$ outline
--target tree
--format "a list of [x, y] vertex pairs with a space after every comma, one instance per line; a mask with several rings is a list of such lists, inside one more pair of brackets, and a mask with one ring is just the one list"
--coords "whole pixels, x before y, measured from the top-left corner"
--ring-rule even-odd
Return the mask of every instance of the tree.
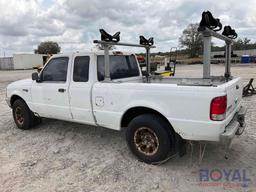
[[39, 44], [37, 49], [33, 51], [37, 54], [56, 54], [60, 52], [61, 48], [58, 44], [57, 42], [47, 41], [46, 42], [42, 42]]
[[234, 50], [238, 50], [249, 49], [254, 48], [253, 44], [250, 43], [251, 40], [246, 37], [243, 39], [239, 38], [238, 40], [234, 42], [233, 47]]
[[[236, 40], [234, 40], [234, 42], [232, 46], [232, 49], [235, 50], [245, 50], [256, 49], [256, 43], [251, 42], [251, 40], [246, 37], [244, 39], [240, 38]], [[213, 46], [212, 49], [212, 51], [225, 51], [225, 46]]]
[[199, 24], [195, 23], [197, 24], [189, 24], [185, 30], [183, 30], [183, 32], [180, 38], [179, 37], [179, 41], [182, 47], [184, 47], [188, 50], [190, 57], [198, 57], [199, 55], [200, 50], [201, 50], [203, 45], [202, 40], [202, 39], [199, 32], [198, 33], [198, 28]]
[[251, 40], [246, 37], [245, 37], [243, 41], [243, 42], [245, 45], [249, 44]]

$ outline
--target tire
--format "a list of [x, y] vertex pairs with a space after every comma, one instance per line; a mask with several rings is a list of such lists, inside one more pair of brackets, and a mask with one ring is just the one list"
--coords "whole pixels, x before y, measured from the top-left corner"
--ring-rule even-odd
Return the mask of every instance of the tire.
[[19, 129], [27, 130], [32, 128], [34, 124], [34, 115], [31, 111], [27, 105], [23, 100], [19, 99], [13, 103], [13, 104], [12, 108], [13, 116], [15, 123]]
[[127, 144], [131, 151], [139, 160], [149, 164], [157, 164], [162, 162], [168, 158], [174, 150], [175, 145], [175, 141], [174, 134], [169, 124], [161, 117], [157, 115], [151, 114], [144, 114], [134, 118], [129, 124], [126, 133], [126, 138]]

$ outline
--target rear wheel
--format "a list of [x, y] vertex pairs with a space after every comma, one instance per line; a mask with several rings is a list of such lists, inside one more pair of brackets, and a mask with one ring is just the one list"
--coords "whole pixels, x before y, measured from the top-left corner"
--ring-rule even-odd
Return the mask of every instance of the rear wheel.
[[14, 102], [12, 107], [13, 115], [14, 120], [18, 128], [23, 129], [29, 129], [33, 127], [34, 119], [34, 115], [30, 110], [27, 105], [23, 100], [19, 99]]
[[174, 151], [174, 141], [173, 134], [168, 123], [164, 119], [157, 115], [151, 114], [145, 114], [134, 118], [130, 123], [126, 132], [126, 137], [127, 143], [130, 149], [135, 156], [140, 160], [146, 163], [155, 164], [159, 163], [163, 161], [168, 158], [172, 151]]

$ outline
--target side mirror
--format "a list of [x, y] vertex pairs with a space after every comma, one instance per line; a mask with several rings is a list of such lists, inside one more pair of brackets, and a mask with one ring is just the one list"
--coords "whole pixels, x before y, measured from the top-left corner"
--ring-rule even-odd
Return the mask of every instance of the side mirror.
[[37, 82], [41, 82], [40, 78], [37, 72], [33, 72], [35, 73], [32, 73], [32, 80], [35, 80]]

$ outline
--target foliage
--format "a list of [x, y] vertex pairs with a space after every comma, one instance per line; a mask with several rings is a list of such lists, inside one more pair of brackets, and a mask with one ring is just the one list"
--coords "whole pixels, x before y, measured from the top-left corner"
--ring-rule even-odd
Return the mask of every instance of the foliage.
[[[243, 39], [239, 38], [237, 41], [236, 39], [233, 45], [232, 44], [232, 49], [235, 50], [245, 50], [256, 49], [256, 43], [251, 43], [251, 40], [246, 37]], [[220, 46], [222, 47], [217, 46], [213, 46], [212, 49], [212, 51], [225, 51], [225, 46]]]
[[56, 54], [60, 52], [61, 48], [58, 44], [57, 42], [47, 41], [46, 42], [42, 42], [39, 44], [37, 49], [33, 51], [37, 54]]
[[198, 28], [199, 24], [195, 23], [196, 24], [189, 24], [185, 30], [183, 30], [183, 32], [179, 40], [181, 47], [182, 47], [186, 48], [189, 53], [190, 57], [198, 57], [202, 49], [203, 43], [202, 44], [202, 39], [199, 32], [198, 33]]
[[251, 43], [250, 44], [251, 40], [245, 37], [244, 39], [238, 39], [233, 45], [233, 49], [236, 50], [242, 50], [251, 49], [255, 49], [256, 47], [256, 43]]

